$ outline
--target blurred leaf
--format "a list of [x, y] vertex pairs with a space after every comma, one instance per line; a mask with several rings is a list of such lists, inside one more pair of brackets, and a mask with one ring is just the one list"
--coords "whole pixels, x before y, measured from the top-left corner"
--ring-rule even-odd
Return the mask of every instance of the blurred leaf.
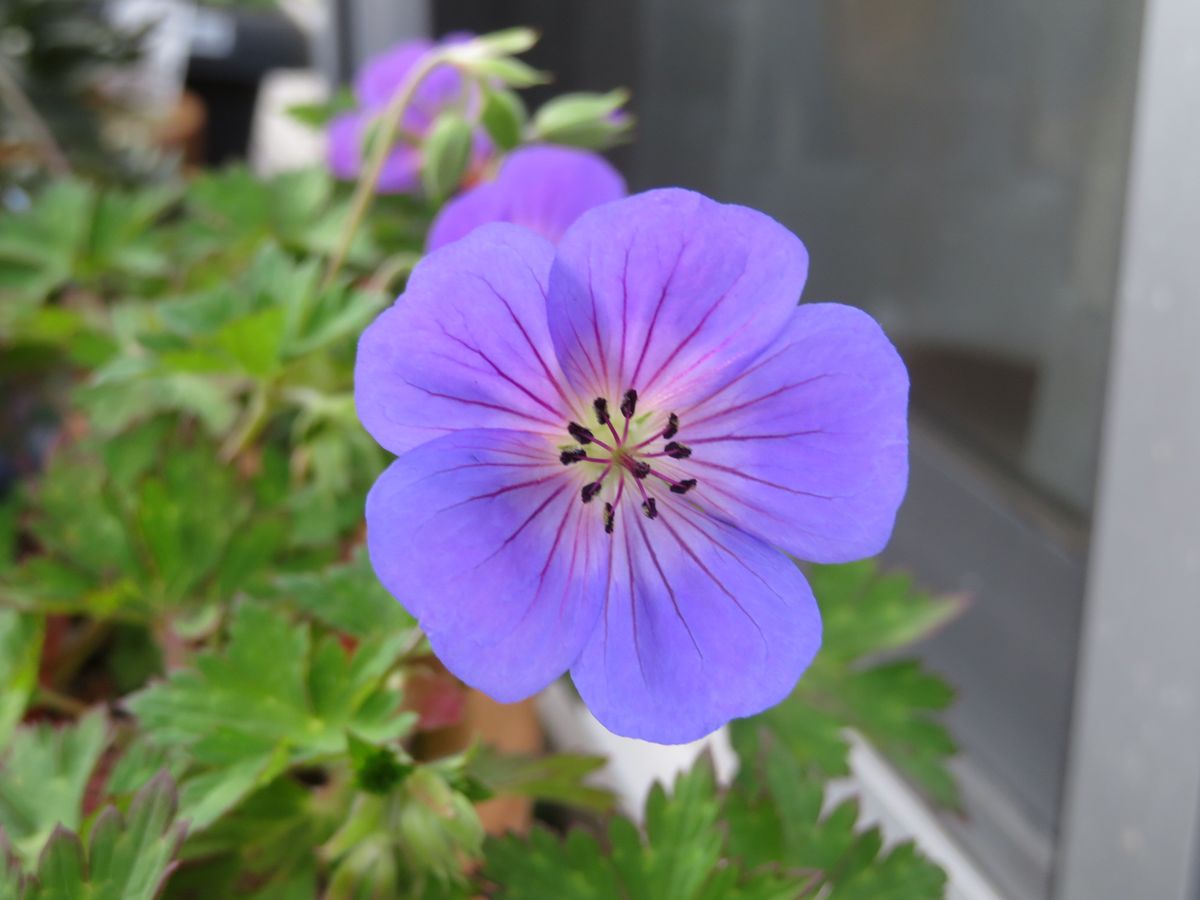
[[0, 609], [0, 748], [6, 746], [13, 729], [23, 716], [30, 697], [36, 687], [44, 632], [44, 620], [40, 617], [25, 614], [12, 610]]
[[[104, 293], [118, 278], [126, 283], [161, 277], [168, 271], [169, 259], [161, 237], [154, 226], [177, 199], [177, 191], [171, 186], [155, 186], [132, 192], [98, 188], [80, 180], [58, 178], [33, 199], [32, 207], [23, 213], [0, 217], [0, 290], [22, 301], [43, 301], [68, 284]], [[13, 326], [11, 310], [0, 309], [0, 335]]]
[[519, 794], [535, 798], [605, 812], [613, 807], [614, 798], [609, 791], [584, 784], [586, 777], [606, 765], [605, 757], [558, 753], [542, 756], [501, 753], [484, 744], [468, 757], [466, 773], [481, 782], [494, 794]]
[[127, 815], [109, 806], [98, 816], [91, 829], [90, 843], [86, 853], [78, 836], [63, 826], [56, 828], [39, 861], [37, 874], [26, 896], [30, 900], [151, 900], [160, 894], [184, 835], [185, 825], [176, 822], [176, 802], [174, 786], [169, 776], [163, 775], [152, 779], [135, 797]]
[[416, 622], [379, 582], [372, 569], [365, 548], [359, 548], [349, 563], [329, 567], [323, 571], [280, 575], [276, 579], [270, 596], [278, 598], [280, 602], [289, 602], [298, 610], [329, 626], [352, 636], [364, 639], [383, 634], [397, 635], [414, 632]]
[[276, 508], [254, 496], [265, 474], [247, 481], [218, 459], [215, 446], [200, 438], [189, 438], [184, 430], [152, 421], [127, 434], [66, 445], [52, 460], [39, 486], [28, 494], [28, 526], [41, 552], [24, 559], [20, 565], [0, 573], [0, 602], [28, 611], [86, 613], [94, 617], [145, 621], [168, 610], [195, 609], [254, 585], [287, 543], [284, 497]]
[[[199, 834], [190, 837], [182, 852], [188, 864], [179, 878], [172, 879], [170, 892], [185, 897], [246, 897], [258, 900], [301, 898], [308, 900], [316, 896], [317, 864], [315, 849], [330, 837], [345, 807], [330, 803], [297, 780], [279, 777], [246, 797], [232, 813]], [[187, 891], [187, 876], [195, 883], [192, 891]], [[222, 890], [221, 880], [229, 882]]]
[[71, 725], [57, 728], [47, 724], [24, 726], [16, 730], [0, 763], [0, 825], [27, 868], [32, 866], [55, 827], [77, 829], [81, 820], [81, 805], [89, 779], [107, 742], [107, 722], [102, 712], [92, 711]]
[[425, 194], [436, 202], [449, 196], [457, 189], [463, 178], [470, 160], [473, 133], [471, 126], [457, 111], [445, 111], [438, 116], [425, 139], [422, 150], [421, 178]]
[[357, 106], [357, 101], [352, 90], [347, 87], [342, 87], [329, 100], [322, 102], [292, 105], [286, 109], [286, 113], [296, 121], [314, 128], [323, 128], [338, 115], [354, 110]]

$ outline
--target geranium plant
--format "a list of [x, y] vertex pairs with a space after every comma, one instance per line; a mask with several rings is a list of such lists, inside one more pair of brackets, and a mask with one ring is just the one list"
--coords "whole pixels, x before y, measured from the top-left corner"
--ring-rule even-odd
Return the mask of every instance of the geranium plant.
[[[906, 485], [905, 367], [877, 325], [852, 307], [799, 301], [808, 260], [801, 240], [762, 214], [674, 188], [633, 195], [598, 151], [630, 135], [623, 94], [564, 96], [528, 116], [518, 91], [545, 78], [518, 59], [534, 36], [518, 30], [399, 48], [365, 68], [352, 98], [298, 114], [329, 126], [331, 166], [260, 180], [241, 168], [132, 189], [60, 177], [0, 220], [0, 354], [7, 467], [18, 476], [0, 501], [0, 898], [519, 898], [934, 898], [946, 879], [911, 844], [885, 845], [878, 830], [859, 828], [854, 800], [826, 809], [826, 784], [848, 774], [848, 729], [864, 736], [937, 804], [957, 804], [945, 763], [954, 748], [939, 720], [951, 691], [899, 650], [944, 622], [957, 608], [860, 559], [882, 549]], [[639, 823], [614, 813], [598, 756], [504, 751], [460, 727], [474, 687], [504, 703], [533, 695], [569, 670], [581, 698], [610, 730], [661, 743], [693, 740], [727, 724], [740, 765], [732, 784], [720, 783], [707, 759], [649, 794]], [[488, 797], [534, 798], [538, 821], [489, 832]]]

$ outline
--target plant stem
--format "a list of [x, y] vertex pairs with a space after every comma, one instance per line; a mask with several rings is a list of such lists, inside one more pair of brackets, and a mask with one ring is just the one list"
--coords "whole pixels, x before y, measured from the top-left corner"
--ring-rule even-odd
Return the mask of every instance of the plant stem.
[[81, 701], [55, 690], [44, 687], [38, 687], [33, 699], [33, 706], [47, 709], [77, 718], [87, 712], [89, 706]]
[[220, 449], [219, 458], [225, 463], [231, 462], [245, 450], [258, 435], [267, 422], [270, 406], [270, 386], [260, 383], [254, 389], [237, 427], [227, 438]]
[[322, 283], [323, 288], [330, 285], [342, 267], [354, 238], [372, 202], [381, 173], [399, 133], [403, 116], [414, 97], [417, 89], [427, 76], [439, 66], [447, 63], [444, 52], [432, 51], [412, 69], [379, 119], [379, 128], [366, 171], [357, 183], [350, 213], [342, 230], [337, 247], [331, 258]]
[[14, 115], [23, 120], [37, 144], [41, 146], [47, 167], [53, 174], [60, 176], [69, 176], [72, 172], [71, 166], [66, 156], [49, 127], [26, 95], [4, 57], [0, 54], [0, 99], [10, 108]]

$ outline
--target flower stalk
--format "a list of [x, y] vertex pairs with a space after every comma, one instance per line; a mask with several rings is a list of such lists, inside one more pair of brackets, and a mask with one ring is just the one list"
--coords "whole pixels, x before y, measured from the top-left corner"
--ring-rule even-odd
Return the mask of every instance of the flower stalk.
[[442, 50], [432, 52], [414, 66], [379, 119], [377, 136], [372, 146], [367, 170], [357, 183], [350, 212], [339, 237], [339, 242], [331, 258], [323, 280], [323, 287], [329, 287], [343, 265], [353, 241], [369, 209], [388, 155], [399, 134], [404, 115], [422, 82], [439, 66], [450, 64], [447, 53]]

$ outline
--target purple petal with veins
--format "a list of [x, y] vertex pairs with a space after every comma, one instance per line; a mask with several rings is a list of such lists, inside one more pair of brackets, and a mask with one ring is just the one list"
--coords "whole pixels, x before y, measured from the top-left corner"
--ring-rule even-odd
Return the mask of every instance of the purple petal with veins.
[[486, 224], [429, 255], [414, 271], [404, 295], [367, 330], [360, 343], [355, 386], [359, 417], [380, 444], [401, 455], [373, 489], [366, 508], [371, 559], [384, 585], [417, 616], [450, 671], [502, 701], [527, 696], [568, 670], [598, 720], [617, 733], [668, 743], [695, 739], [735, 717], [753, 714], [785, 698], [819, 649], [820, 614], [800, 570], [783, 551], [811, 560], [843, 560], [876, 552], [888, 538], [905, 487], [907, 374], [879, 327], [863, 313], [834, 303], [797, 306], [808, 258], [798, 239], [765, 215], [678, 190], [665, 189], [598, 206], [567, 229], [558, 247], [516, 224]]
[[599, 155], [584, 150], [554, 146], [532, 146], [517, 150], [508, 156], [495, 180], [474, 187], [446, 205], [435, 219], [429, 234], [428, 247], [432, 250], [463, 237], [481, 224], [503, 221], [523, 226], [556, 243], [581, 214], [597, 206], [626, 196], [625, 182], [618, 172]]

